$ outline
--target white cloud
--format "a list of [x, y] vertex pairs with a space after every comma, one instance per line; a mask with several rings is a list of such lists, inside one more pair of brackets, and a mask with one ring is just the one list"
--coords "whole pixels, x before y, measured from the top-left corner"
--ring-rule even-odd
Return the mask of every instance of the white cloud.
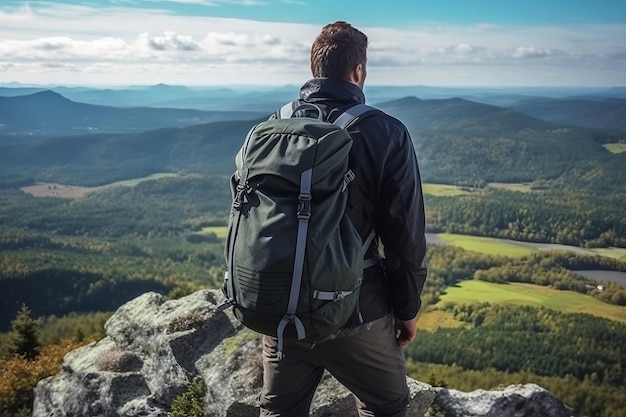
[[140, 34], [139, 41], [151, 49], [162, 51], [172, 50], [179, 51], [195, 51], [200, 49], [200, 45], [194, 41], [192, 37], [187, 35], [179, 35], [171, 31], [166, 31], [163, 36], [151, 36], [147, 33]]
[[[298, 83], [308, 76], [309, 47], [320, 27], [312, 25], [175, 15], [158, 9], [134, 9], [120, 6], [129, 2], [117, 0], [118, 6], [104, 9], [48, 3], [39, 7], [0, 8], [0, 65], [4, 80], [45, 83], [51, 80], [72, 83], [84, 80], [108, 85], [122, 78], [134, 83], [139, 82], [248, 83]], [[563, 27], [506, 27], [488, 23], [469, 26], [456, 26], [426, 23], [409, 28], [362, 27], [370, 39], [369, 58], [369, 79], [377, 83], [434, 84], [506, 84], [512, 82], [511, 73], [520, 74], [517, 83], [533, 84], [559, 82], [559, 74], [567, 72], [569, 82], [626, 85], [626, 26], [617, 25], [607, 26], [594, 25]], [[179, 0], [210, 5], [214, 1], [194, 0]]]
[[545, 58], [563, 55], [562, 51], [555, 50], [548, 48], [522, 46], [516, 48], [511, 55], [514, 58], [522, 58], [520, 59], [529, 58]]

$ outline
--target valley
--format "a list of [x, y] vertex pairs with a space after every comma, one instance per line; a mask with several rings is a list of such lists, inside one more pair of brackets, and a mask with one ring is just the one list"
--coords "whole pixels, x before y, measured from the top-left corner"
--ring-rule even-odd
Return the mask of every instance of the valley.
[[88, 187], [54, 183], [39, 183], [34, 185], [21, 187], [20, 190], [36, 197], [48, 197], [71, 198], [83, 198], [87, 194], [103, 190], [108, 188], [121, 186], [128, 187], [132, 187], [141, 182], [177, 176], [177, 174], [169, 173], [161, 173], [159, 174], [154, 174], [141, 178], [118, 181], [100, 186]]

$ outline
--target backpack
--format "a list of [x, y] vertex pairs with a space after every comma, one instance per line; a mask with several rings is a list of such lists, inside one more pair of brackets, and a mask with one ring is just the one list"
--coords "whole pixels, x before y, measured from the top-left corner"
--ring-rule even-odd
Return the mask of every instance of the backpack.
[[[232, 306], [236, 317], [245, 326], [261, 333], [277, 337], [280, 359], [284, 340], [312, 343], [321, 341], [338, 331], [358, 309], [359, 290], [364, 268], [372, 265], [381, 259], [364, 260], [364, 254], [375, 236], [373, 230], [364, 243], [346, 213], [348, 186], [355, 177], [347, 165], [353, 140], [346, 129], [375, 109], [363, 104], [355, 105], [344, 112], [332, 123], [322, 119], [322, 111], [315, 105], [295, 102], [285, 105], [268, 120], [258, 124], [251, 129], [235, 159], [237, 169], [231, 178], [232, 203], [225, 253], [228, 266], [224, 279], [223, 291], [227, 298], [222, 308]], [[318, 117], [296, 117], [312, 110]]]

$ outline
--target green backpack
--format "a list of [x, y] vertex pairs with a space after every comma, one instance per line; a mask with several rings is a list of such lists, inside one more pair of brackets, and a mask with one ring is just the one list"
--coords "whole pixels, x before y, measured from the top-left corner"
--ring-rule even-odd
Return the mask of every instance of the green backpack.
[[[294, 102], [282, 107], [271, 119], [253, 126], [236, 158], [236, 171], [231, 178], [232, 206], [225, 252], [228, 265], [223, 288], [226, 298], [225, 307], [233, 306], [235, 315], [242, 324], [258, 332], [277, 337], [280, 358], [284, 340], [297, 340], [308, 343], [318, 342], [337, 332], [358, 309], [359, 288], [362, 281], [363, 269], [380, 259], [364, 260], [364, 253], [375, 236], [373, 231], [364, 243], [346, 213], [348, 186], [355, 176], [347, 166], [353, 139], [345, 129], [375, 109], [361, 103], [342, 113], [333, 124], [321, 119], [321, 110], [313, 105]], [[314, 108], [318, 118], [292, 117], [296, 112]]]

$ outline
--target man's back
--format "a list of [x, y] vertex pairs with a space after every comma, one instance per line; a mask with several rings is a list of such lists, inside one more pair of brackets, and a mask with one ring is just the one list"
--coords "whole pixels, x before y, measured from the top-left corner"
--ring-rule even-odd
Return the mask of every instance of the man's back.
[[[416, 239], [415, 236], [424, 236], [424, 213], [418, 165], [411, 139], [404, 125], [396, 119], [379, 111], [366, 117], [349, 130], [354, 139], [350, 159], [350, 168], [355, 174], [355, 180], [350, 184], [347, 213], [362, 237], [366, 238], [370, 230], [375, 229], [383, 244], [386, 258], [385, 265], [387, 279], [395, 280], [393, 288], [388, 288], [380, 266], [365, 271], [361, 299], [361, 314], [364, 322], [380, 318], [389, 312], [389, 300], [396, 315], [407, 319], [413, 317], [419, 308], [419, 297], [415, 297], [421, 290], [423, 282], [415, 284], [417, 274], [425, 279], [425, 270], [422, 266], [426, 245], [425, 239]], [[319, 105], [331, 120], [347, 107], [366, 101], [362, 90], [353, 84], [340, 80], [323, 78], [310, 80], [301, 88], [301, 100]], [[378, 249], [374, 244], [364, 257], [371, 258]], [[389, 293], [389, 299], [384, 295]]]

